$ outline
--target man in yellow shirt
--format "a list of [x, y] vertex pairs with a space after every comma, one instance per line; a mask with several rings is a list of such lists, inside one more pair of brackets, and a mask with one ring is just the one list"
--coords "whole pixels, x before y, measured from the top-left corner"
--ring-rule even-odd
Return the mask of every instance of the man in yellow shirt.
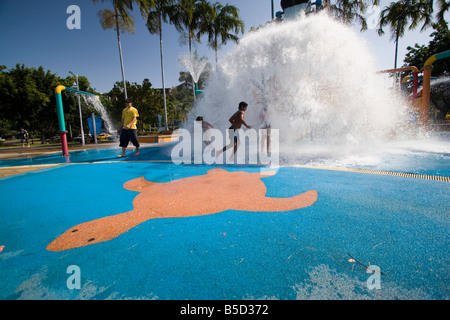
[[139, 149], [140, 145], [137, 136], [137, 126], [136, 126], [138, 114], [138, 110], [132, 106], [132, 99], [129, 98], [125, 100], [126, 108], [122, 112], [122, 116], [120, 125], [118, 131], [120, 135], [120, 142], [119, 146], [122, 147], [122, 154], [118, 156], [121, 157], [127, 156], [125, 152], [130, 140], [136, 148], [135, 155], [140, 155]]

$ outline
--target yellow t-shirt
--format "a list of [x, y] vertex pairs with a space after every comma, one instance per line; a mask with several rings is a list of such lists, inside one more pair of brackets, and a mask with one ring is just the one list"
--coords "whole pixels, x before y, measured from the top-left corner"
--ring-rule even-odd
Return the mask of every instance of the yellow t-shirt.
[[[138, 111], [136, 108], [132, 107], [128, 108], [125, 108], [122, 113], [122, 118], [124, 119], [123, 126], [124, 130], [128, 128], [126, 127], [134, 118], [139, 116]], [[130, 129], [137, 129], [137, 121], [130, 126]]]

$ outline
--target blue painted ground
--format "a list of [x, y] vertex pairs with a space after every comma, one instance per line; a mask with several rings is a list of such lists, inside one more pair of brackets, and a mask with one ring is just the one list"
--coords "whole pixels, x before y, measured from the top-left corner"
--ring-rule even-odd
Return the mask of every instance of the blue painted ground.
[[[0, 167], [5, 167], [31, 165], [78, 163], [105, 162], [154, 161], [171, 161], [171, 154], [172, 148], [178, 142], [169, 142], [160, 144], [151, 143], [142, 145], [140, 149], [141, 154], [135, 157], [132, 149], [127, 150], [127, 157], [121, 158], [116, 157], [122, 152], [119, 147], [86, 150], [70, 151], [69, 157], [64, 157], [61, 152], [43, 156], [5, 160], [0, 160]], [[378, 170], [450, 177], [450, 153], [437, 153], [418, 151], [410, 151], [402, 153], [390, 153], [382, 155], [378, 155], [378, 163], [350, 163], [346, 163], [345, 167], [361, 169]], [[311, 159], [304, 158], [304, 163], [295, 163], [298, 164], [311, 164]], [[336, 164], [329, 165], [326, 161], [318, 165], [329, 166], [336, 166]]]
[[111, 148], [70, 151], [68, 157], [64, 157], [61, 152], [43, 156], [4, 160], [0, 160], [0, 167], [22, 166], [29, 165], [61, 164], [70, 163], [110, 162], [136, 161], [155, 160], [171, 160], [171, 147], [174, 143], [165, 143], [163, 144], [143, 144], [140, 155], [134, 156], [134, 151], [126, 150], [127, 157], [119, 158], [121, 151], [120, 147]]
[[[450, 183], [409, 178], [291, 167], [282, 167], [275, 176], [263, 178], [269, 197], [288, 197], [313, 189], [318, 191], [318, 201], [310, 207], [287, 212], [247, 212], [230, 210], [207, 216], [149, 220], [110, 241], [61, 252], [48, 252], [45, 247], [63, 232], [74, 225], [102, 217], [132, 210], [132, 202], [137, 193], [125, 190], [122, 186], [126, 181], [142, 176], [154, 182], [164, 182], [206, 173], [210, 166], [191, 166], [162, 163], [117, 161], [105, 163], [85, 163], [71, 164], [0, 179], [0, 244], [5, 246], [0, 255], [0, 299], [290, 299], [449, 299], [449, 233]], [[81, 289], [67, 288], [67, 267], [77, 265], [81, 272]], [[363, 266], [376, 265], [381, 269], [380, 289], [368, 290], [367, 281], [372, 275]], [[257, 167], [221, 166], [225, 171], [259, 171]]]

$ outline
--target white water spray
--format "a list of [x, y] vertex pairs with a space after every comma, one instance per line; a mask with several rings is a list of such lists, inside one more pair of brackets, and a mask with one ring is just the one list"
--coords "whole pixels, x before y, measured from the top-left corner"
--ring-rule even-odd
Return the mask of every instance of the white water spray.
[[189, 72], [193, 79], [194, 83], [198, 83], [199, 78], [201, 74], [209, 61], [205, 58], [203, 58], [199, 59], [194, 56], [191, 57], [187, 56], [180, 56], [179, 61], [188, 71]]
[[322, 13], [296, 20], [270, 24], [243, 37], [238, 46], [221, 61], [219, 70], [212, 76], [204, 91], [203, 96], [188, 117], [188, 127], [198, 115], [222, 131], [229, 127], [228, 119], [236, 110], [240, 101], [246, 101], [249, 105], [245, 116], [246, 122], [256, 129], [261, 125], [261, 110], [267, 106], [266, 120], [272, 127], [280, 130], [280, 156], [282, 161], [299, 163], [299, 160], [347, 156], [363, 151], [371, 151], [405, 135], [409, 131], [407, 114], [410, 110], [401, 97], [386, 89], [382, 78], [377, 76], [372, 55], [360, 35], [347, 26], [341, 24]]
[[[114, 126], [113, 123], [108, 114], [105, 107], [102, 104], [99, 97], [91, 95], [87, 96], [88, 95], [82, 95], [83, 98], [85, 102], [86, 103], [94, 107], [95, 110], [100, 113], [101, 117], [104, 122], [106, 131], [115, 137], [115, 140], [117, 137], [116, 130], [114, 130]], [[101, 132], [97, 132], [98, 135]]]

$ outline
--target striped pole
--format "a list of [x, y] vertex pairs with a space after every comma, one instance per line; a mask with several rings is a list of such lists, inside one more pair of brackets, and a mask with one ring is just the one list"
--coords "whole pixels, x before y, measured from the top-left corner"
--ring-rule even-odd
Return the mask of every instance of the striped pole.
[[55, 92], [56, 104], [57, 110], [58, 122], [60, 134], [62, 149], [63, 156], [68, 156], [69, 154], [67, 140], [64, 115], [61, 92], [65, 90], [69, 92], [73, 92], [82, 94], [86, 95], [97, 96], [94, 94], [90, 93], [63, 86], [64, 85], [60, 85], [56, 87]]
[[63, 156], [69, 156], [67, 140], [65, 124], [63, 108], [61, 93], [62, 91], [66, 89], [66, 87], [61, 85], [58, 85], [55, 90], [55, 94], [57, 109], [58, 121], [60, 134], [62, 149]]

